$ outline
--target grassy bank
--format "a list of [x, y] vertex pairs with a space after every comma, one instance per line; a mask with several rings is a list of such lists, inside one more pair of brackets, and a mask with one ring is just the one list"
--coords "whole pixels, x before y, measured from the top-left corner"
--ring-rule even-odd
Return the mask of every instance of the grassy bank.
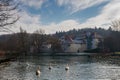
[[19, 54], [14, 52], [7, 52], [1, 51], [0, 54], [0, 64], [4, 62], [6, 62], [16, 59]]

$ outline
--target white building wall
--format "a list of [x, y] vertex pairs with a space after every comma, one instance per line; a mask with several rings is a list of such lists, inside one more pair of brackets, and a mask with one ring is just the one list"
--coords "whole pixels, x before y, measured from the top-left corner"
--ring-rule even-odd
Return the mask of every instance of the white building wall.
[[83, 52], [86, 48], [87, 47], [83, 44], [77, 44], [74, 43], [70, 44], [70, 45], [66, 50], [65, 52], [72, 52], [70, 53], [79, 52]]
[[93, 39], [92, 42], [92, 49], [96, 49], [98, 47], [98, 43], [99, 43], [98, 39]]
[[86, 50], [87, 49], [87, 45], [85, 44], [81, 44], [80, 52], [82, 52]]

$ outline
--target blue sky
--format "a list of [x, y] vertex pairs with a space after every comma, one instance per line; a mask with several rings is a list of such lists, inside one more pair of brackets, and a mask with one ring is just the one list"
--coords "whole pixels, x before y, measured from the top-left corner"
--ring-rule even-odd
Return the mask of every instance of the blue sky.
[[108, 28], [110, 25], [111, 21], [115, 20], [120, 18], [120, 0], [21, 0], [19, 1], [23, 4], [19, 6], [22, 10], [22, 11], [18, 13], [21, 18], [20, 19], [14, 26], [16, 26], [12, 28], [12, 29], [17, 32], [19, 31], [19, 27], [21, 27], [27, 31], [27, 32], [31, 33], [39, 29], [41, 29], [45, 30], [45, 33], [49, 34], [54, 33], [57, 31], [66, 31], [76, 28], [74, 29], [89, 28], [94, 28], [95, 26], [104, 28]]
[[58, 23], [64, 20], [73, 19], [80, 21], [78, 22], [83, 22], [89, 18], [97, 15], [102, 7], [106, 5], [104, 4], [106, 4], [110, 1], [106, 1], [97, 5], [94, 5], [83, 10], [78, 11], [73, 13], [70, 13], [73, 11], [69, 10], [68, 11], [68, 6], [66, 5], [60, 6], [58, 5], [56, 0], [47, 0], [47, 2], [46, 2], [41, 6], [42, 7], [37, 9], [34, 7], [25, 6], [28, 8], [26, 8], [28, 12], [35, 15], [39, 15], [40, 13], [41, 17], [41, 20], [42, 24], [50, 24], [52, 22]]

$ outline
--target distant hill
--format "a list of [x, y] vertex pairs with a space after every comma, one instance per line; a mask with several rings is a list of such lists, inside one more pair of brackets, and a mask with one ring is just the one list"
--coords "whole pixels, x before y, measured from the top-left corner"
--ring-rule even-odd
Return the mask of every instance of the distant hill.
[[[83, 29], [75, 29], [64, 32], [56, 32], [54, 35], [59, 38], [65, 35], [73, 35], [71, 36], [77, 37], [81, 36], [82, 33], [83, 35], [83, 32], [95, 32], [103, 37], [106, 37], [110, 35], [111, 29], [106, 30], [101, 28], [85, 28]], [[5, 41], [9, 39], [13, 34], [8, 34], [6, 35], [0, 35], [0, 42], [3, 41]], [[31, 35], [30, 33], [29, 35]], [[46, 34], [46, 36], [47, 36], [47, 35]]]
[[74, 29], [66, 32], [56, 32], [56, 34], [54, 34], [58, 37], [61, 37], [67, 34], [68, 35], [79, 36], [84, 32], [95, 32], [100, 35], [104, 37], [109, 36], [109, 35], [111, 31], [111, 29], [106, 30], [101, 28], [85, 28], [83, 29], [77, 29], [79, 30]]

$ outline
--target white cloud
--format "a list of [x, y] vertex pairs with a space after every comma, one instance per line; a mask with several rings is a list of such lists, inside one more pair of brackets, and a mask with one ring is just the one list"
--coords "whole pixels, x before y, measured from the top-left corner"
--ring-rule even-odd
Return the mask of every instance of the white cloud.
[[29, 33], [32, 33], [38, 29], [42, 29], [46, 31], [44, 32], [48, 34], [51, 33], [51, 34], [56, 32], [57, 31], [67, 31], [71, 29], [77, 28], [79, 24], [80, 23], [76, 21], [71, 19], [72, 20], [65, 20], [57, 24], [53, 22], [53, 23], [46, 25], [42, 25], [41, 23], [41, 19], [40, 15], [34, 15], [24, 11], [25, 12], [21, 12], [19, 13], [20, 17], [20, 19], [17, 23], [16, 22], [14, 26], [16, 27], [12, 27], [11, 30], [15, 30], [13, 31], [18, 32], [20, 31], [20, 27], [21, 27]]
[[38, 29], [42, 29], [46, 31], [44, 32], [47, 34], [51, 33], [50, 34], [57, 32], [55, 31], [67, 31], [71, 29], [78, 28], [80, 28], [78, 26], [80, 25], [79, 22], [78, 22], [74, 20], [65, 20], [57, 24], [56, 23], [52, 23], [48, 25], [42, 25], [40, 19], [40, 15], [33, 15], [29, 14], [26, 12], [22, 12], [22, 14], [21, 12], [22, 16], [18, 22], [16, 23], [15, 27], [12, 27], [12, 28], [15, 32], [19, 32], [20, 28], [21, 27], [29, 33], [32, 33]]
[[21, 27], [25, 30], [30, 33], [36, 30], [37, 28], [38, 30], [40, 25], [41, 27], [41, 25], [40, 21], [41, 23], [40, 19], [40, 15], [34, 15], [30, 14], [27, 12], [20, 12], [19, 15], [20, 13], [20, 18], [18, 22], [17, 20], [17, 24], [16, 22], [14, 26], [16, 26], [11, 28], [13, 28], [15, 32], [19, 32], [19, 28]]
[[46, 0], [21, 0], [21, 1], [23, 4], [28, 6], [31, 7], [38, 9], [40, 9], [44, 2], [46, 2]]
[[55, 33], [57, 31], [67, 31], [71, 29], [79, 29], [89, 27], [96, 27], [94, 26], [105, 27], [105, 28], [109, 27], [108, 23], [109, 25], [113, 19], [114, 20], [120, 18], [120, 1], [118, 0], [113, 0], [111, 1], [107, 4], [107, 5], [103, 7], [98, 15], [94, 17], [88, 19], [86, 22], [82, 23], [81, 23], [77, 21], [72, 19], [68, 20], [64, 20], [58, 23], [54, 23], [54, 22], [48, 25], [42, 25], [41, 23], [41, 19], [40, 15], [34, 15], [30, 14], [27, 12], [21, 12], [20, 15], [22, 16], [20, 20], [21, 21], [19, 21], [15, 24], [19, 27], [15, 28], [17, 27], [12, 28], [14, 29], [14, 31], [18, 32], [19, 30], [20, 25], [23, 29], [27, 30], [27, 32], [31, 33], [40, 28], [45, 30], [46, 33]]
[[105, 6], [103, 8], [99, 15], [96, 16], [89, 19], [84, 23], [81, 25], [92, 25], [97, 26], [97, 25], [104, 28], [108, 28], [111, 22], [112, 21], [116, 19], [119, 19], [120, 17], [120, 8], [119, 4], [120, 6], [120, 1], [118, 0], [113, 0]]
[[21, 12], [20, 14], [21, 18], [20, 16], [20, 21], [27, 24], [34, 24], [32, 23], [36, 24], [40, 24], [40, 15], [33, 15], [26, 12]]
[[67, 31], [74, 28], [78, 29], [79, 27], [79, 29], [82, 28], [88, 28], [86, 27], [94, 28], [95, 26], [105, 28], [107, 29], [110, 25], [111, 23], [111, 21], [118, 19], [120, 19], [120, 5], [119, 7], [120, 3], [120, 0], [114, 0], [110, 1], [106, 6], [105, 5], [98, 15], [88, 19], [89, 20], [85, 20], [87, 21], [83, 23], [80, 23], [74, 20], [70, 20], [64, 21], [56, 25], [56, 26], [61, 25], [60, 28], [56, 29], [56, 31], [60, 30]]
[[79, 22], [78, 22], [74, 20], [67, 20], [63, 21], [57, 24], [56, 23], [52, 23], [46, 26], [44, 26], [45, 31], [48, 33], [55, 33], [57, 31], [67, 31], [71, 29], [72, 29], [76, 28], [74, 29], [78, 28], [79, 24], [80, 26]]
[[67, 5], [68, 9], [72, 11], [72, 13], [85, 9], [95, 5], [97, 5], [107, 1], [110, 1], [108, 0], [56, 0], [58, 5], [61, 6], [65, 5], [66, 7]]

